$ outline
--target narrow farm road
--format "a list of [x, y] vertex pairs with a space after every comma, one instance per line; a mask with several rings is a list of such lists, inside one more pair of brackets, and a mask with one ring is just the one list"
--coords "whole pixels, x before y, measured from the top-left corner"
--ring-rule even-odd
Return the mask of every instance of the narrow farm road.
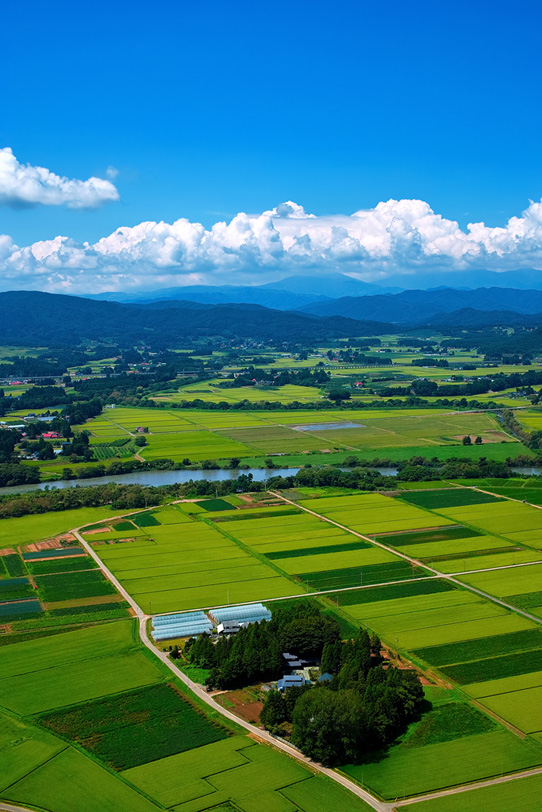
[[542, 772], [542, 766], [517, 773], [498, 777], [474, 783], [467, 786], [461, 786], [426, 794], [422, 796], [414, 797], [407, 799], [403, 799], [390, 804], [386, 808], [387, 812], [392, 812], [401, 807], [406, 807], [413, 804], [459, 794], [473, 790], [493, 786], [528, 777], [541, 774]]
[[79, 528], [72, 531], [85, 549], [128, 602], [136, 614], [139, 622], [139, 633], [142, 642], [153, 655], [159, 658], [174, 675], [178, 678], [201, 700], [237, 725], [247, 730], [251, 735], [272, 746], [330, 778], [347, 789], [362, 800], [377, 812], [387, 812], [389, 806], [375, 798], [371, 794], [343, 776], [324, 766], [313, 761], [291, 746], [275, 738], [267, 732], [247, 722], [216, 703], [212, 697], [199, 684], [194, 682], [179, 669], [166, 653], [158, 650], [150, 640], [147, 633], [147, 621], [149, 617], [142, 610], [107, 567], [103, 563], [97, 554], [81, 535]]

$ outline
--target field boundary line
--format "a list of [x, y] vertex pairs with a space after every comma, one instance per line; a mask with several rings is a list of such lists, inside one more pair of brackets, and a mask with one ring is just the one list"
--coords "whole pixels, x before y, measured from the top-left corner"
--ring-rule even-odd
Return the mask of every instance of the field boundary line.
[[386, 808], [386, 812], [391, 812], [400, 807], [406, 807], [413, 804], [458, 794], [474, 790], [522, 779], [541, 774], [542, 772], [542, 767], [536, 767], [522, 772], [510, 774], [480, 781], [467, 785], [463, 785], [433, 792], [390, 803]]
[[[533, 615], [506, 602], [467, 583], [464, 583], [456, 579], [452, 574], [440, 572], [433, 567], [423, 563], [377, 541], [372, 539], [337, 522], [300, 505], [297, 505], [304, 511], [345, 530], [356, 536], [366, 540], [392, 554], [404, 559], [413, 566], [420, 567], [433, 572], [434, 576], [446, 579], [458, 586], [462, 587], [506, 608], [508, 610], [521, 615], [541, 626], [542, 618]], [[290, 504], [297, 504], [276, 492], [268, 491], [275, 496], [282, 499]], [[523, 565], [520, 564], [516, 565], [510, 565], [511, 569]], [[507, 569], [509, 567], [503, 566], [494, 569]], [[474, 570], [474, 575], [481, 570]], [[534, 564], [542, 562], [529, 562]], [[422, 578], [413, 580], [425, 580]]]

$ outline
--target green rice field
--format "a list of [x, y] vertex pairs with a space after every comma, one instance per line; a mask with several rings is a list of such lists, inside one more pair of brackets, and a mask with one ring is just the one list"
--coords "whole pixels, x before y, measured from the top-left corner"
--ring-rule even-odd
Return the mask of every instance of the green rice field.
[[[164, 457], [178, 461], [186, 459], [196, 462], [207, 459], [248, 458], [271, 454], [292, 454], [304, 452], [355, 450], [366, 454], [384, 449], [412, 449], [412, 456], [416, 450], [460, 445], [463, 435], [482, 436], [488, 445], [506, 442], [519, 446], [514, 439], [503, 433], [493, 417], [487, 414], [450, 414], [443, 410], [411, 409], [398, 412], [389, 409], [280, 411], [251, 412], [247, 411], [209, 411], [118, 407], [107, 411], [87, 424], [93, 436], [93, 444], [109, 443], [117, 439], [133, 437], [140, 426], [149, 430], [146, 436], [148, 445], [140, 451], [143, 457], [150, 460]], [[314, 430], [310, 425], [332, 423], [355, 422], [357, 427]], [[225, 393], [236, 393], [230, 397], [238, 397], [238, 390], [221, 390]], [[201, 392], [213, 400], [215, 392]]]

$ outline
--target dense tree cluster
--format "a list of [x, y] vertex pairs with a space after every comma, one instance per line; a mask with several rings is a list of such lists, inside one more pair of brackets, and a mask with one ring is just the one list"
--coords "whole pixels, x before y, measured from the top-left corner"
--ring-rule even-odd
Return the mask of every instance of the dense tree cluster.
[[263, 621], [243, 628], [234, 636], [220, 638], [214, 645], [205, 634], [193, 642], [187, 652], [191, 663], [212, 670], [206, 684], [212, 687], [221, 689], [238, 687], [281, 677], [284, 671], [283, 651], [292, 651], [302, 657], [320, 657], [325, 645], [338, 641], [340, 637], [339, 625], [333, 620], [321, 615], [317, 604], [311, 601], [296, 601], [291, 606], [274, 607], [271, 622]]
[[[289, 688], [282, 693], [271, 691], [266, 694], [260, 720], [271, 731], [285, 735], [284, 725], [291, 722], [291, 740], [303, 752], [315, 760], [331, 766], [358, 760], [394, 740], [419, 713], [423, 702], [423, 690], [417, 675], [412, 671], [396, 669], [382, 659], [380, 639], [361, 628], [355, 639], [341, 641], [336, 624], [328, 619], [324, 635], [320, 634], [309, 646], [310, 652], [321, 655], [321, 671], [332, 676], [331, 681], [310, 686]], [[213, 669], [209, 684], [218, 687], [235, 687], [278, 676], [281, 671], [280, 650], [292, 641], [287, 638], [293, 621], [286, 621], [292, 610], [287, 610], [281, 619], [248, 627], [236, 636], [213, 644], [206, 636], [196, 640], [189, 649], [190, 661]], [[308, 613], [297, 617], [294, 624], [302, 627], [296, 635], [309, 641], [308, 622], [326, 622], [315, 603], [305, 601], [299, 605]], [[328, 638], [322, 645], [323, 636]]]
[[415, 672], [397, 669], [382, 660], [380, 639], [375, 635], [371, 638], [362, 628], [355, 639], [328, 642], [323, 648], [321, 671], [332, 675], [332, 681], [303, 689], [287, 689], [283, 694], [273, 691], [266, 696], [260, 719], [268, 729], [277, 730], [286, 722], [292, 722], [291, 740], [303, 752], [315, 760], [331, 766], [362, 759], [371, 752], [379, 749], [394, 740], [419, 713], [423, 702], [423, 689]]
[[[307, 369], [292, 371], [285, 370], [277, 372], [265, 372], [260, 369], [255, 369], [253, 365], [242, 370], [237, 376], [226, 379], [218, 384], [219, 388], [239, 388], [247, 386], [253, 386], [255, 382], [272, 387], [280, 387], [285, 385], [312, 386], [319, 386], [326, 383], [330, 380], [330, 376], [323, 368]], [[263, 361], [255, 358], [256, 363], [262, 365]]]

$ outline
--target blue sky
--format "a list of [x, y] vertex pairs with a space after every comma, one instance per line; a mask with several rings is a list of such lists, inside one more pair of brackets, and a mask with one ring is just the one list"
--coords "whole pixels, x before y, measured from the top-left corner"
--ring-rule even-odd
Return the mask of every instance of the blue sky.
[[[482, 221], [489, 227], [501, 226], [542, 196], [540, 38], [542, 7], [539, 0], [524, 2], [389, 2], [293, 3], [215, 2], [96, 2], [88, 3], [30, 1], [4, 5], [2, 56], [4, 81], [0, 91], [0, 147], [10, 147], [20, 163], [41, 166], [68, 178], [104, 177], [109, 165], [119, 170], [113, 181], [121, 199], [98, 208], [80, 209], [62, 205], [0, 206], [0, 230], [19, 247], [64, 235], [78, 242], [95, 242], [121, 226], [134, 226], [146, 220], [172, 222], [182, 217], [209, 228], [219, 220], [229, 221], [239, 212], [260, 213], [290, 199], [318, 216], [347, 215], [393, 198], [425, 200], [432, 210], [465, 229], [468, 223]], [[365, 268], [350, 266], [345, 272], [361, 272]], [[199, 273], [194, 264], [180, 270]]]

